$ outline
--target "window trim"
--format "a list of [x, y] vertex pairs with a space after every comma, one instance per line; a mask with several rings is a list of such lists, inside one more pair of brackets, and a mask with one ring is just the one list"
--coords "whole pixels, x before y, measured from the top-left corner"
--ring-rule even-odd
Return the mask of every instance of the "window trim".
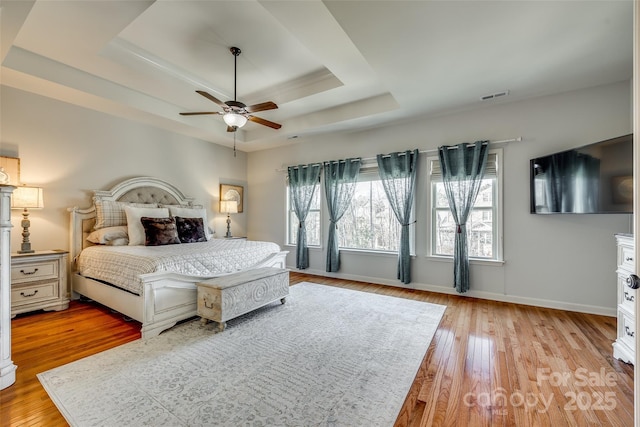
[[[469, 257], [473, 264], [479, 263], [493, 265], [497, 264], [501, 265], [504, 263], [503, 232], [504, 187], [503, 182], [503, 148], [489, 149], [489, 155], [495, 155], [496, 160], [495, 177], [497, 187], [495, 196], [497, 201], [497, 207], [495, 203], [492, 210], [495, 216], [496, 231], [494, 235], [495, 237], [495, 258], [485, 258]], [[433, 155], [428, 155], [426, 161], [427, 165], [426, 180], [427, 202], [427, 253], [426, 257], [435, 260], [453, 260], [453, 256], [442, 255], [434, 253], [434, 241], [435, 241], [433, 217], [434, 211], [434, 196], [432, 188], [432, 163], [434, 160], [439, 161], [437, 153]]]
[[[497, 210], [498, 206], [495, 202], [490, 206], [473, 207], [472, 211], [491, 212], [492, 216], [492, 227], [498, 228], [497, 216]], [[434, 232], [436, 225], [436, 221], [429, 223], [431, 230], [431, 255], [435, 257], [453, 257], [448, 255], [436, 253], [434, 251], [436, 244], [436, 236]], [[497, 176], [485, 176], [482, 181], [489, 180], [493, 181], [492, 190], [492, 200], [497, 200], [499, 190], [497, 180]], [[498, 242], [495, 233], [493, 233], [492, 240], [492, 254], [498, 254]], [[431, 206], [431, 212], [450, 212], [448, 207]], [[494, 257], [473, 257], [477, 260], [494, 260]], [[431, 192], [431, 203], [435, 204], [436, 193]], [[437, 184], [441, 181], [432, 180], [431, 185]]]

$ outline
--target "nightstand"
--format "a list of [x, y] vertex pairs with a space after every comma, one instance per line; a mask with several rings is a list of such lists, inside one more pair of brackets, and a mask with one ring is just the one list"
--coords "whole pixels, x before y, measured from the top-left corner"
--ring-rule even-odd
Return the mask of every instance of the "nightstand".
[[67, 281], [67, 265], [68, 251], [53, 250], [51, 251], [40, 251], [24, 254], [15, 253], [11, 255], [11, 315], [12, 319], [17, 314], [37, 310], [57, 311], [67, 309], [69, 305], [69, 299]]

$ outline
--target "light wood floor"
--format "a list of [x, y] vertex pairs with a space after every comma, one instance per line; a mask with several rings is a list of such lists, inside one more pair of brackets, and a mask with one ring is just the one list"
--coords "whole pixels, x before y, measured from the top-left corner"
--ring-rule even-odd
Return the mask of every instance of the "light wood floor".
[[[313, 276], [291, 272], [291, 284], [307, 281], [446, 305], [447, 309], [410, 390], [396, 422], [396, 426], [611, 426], [633, 426], [633, 367], [613, 359], [611, 346], [616, 334], [616, 318], [582, 314], [447, 295]], [[139, 338], [139, 323], [124, 321], [120, 315], [93, 303], [73, 302], [67, 311], [19, 315], [12, 322], [13, 361], [18, 367], [16, 384], [0, 392], [0, 426], [66, 426], [66, 422], [48, 397], [36, 377], [37, 373]]]

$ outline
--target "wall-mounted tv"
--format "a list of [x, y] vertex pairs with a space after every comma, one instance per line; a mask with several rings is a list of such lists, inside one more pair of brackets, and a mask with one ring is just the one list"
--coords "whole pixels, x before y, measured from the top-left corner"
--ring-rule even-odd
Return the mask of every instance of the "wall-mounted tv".
[[633, 135], [630, 134], [530, 160], [530, 203], [531, 213], [542, 214], [569, 213], [633, 213]]

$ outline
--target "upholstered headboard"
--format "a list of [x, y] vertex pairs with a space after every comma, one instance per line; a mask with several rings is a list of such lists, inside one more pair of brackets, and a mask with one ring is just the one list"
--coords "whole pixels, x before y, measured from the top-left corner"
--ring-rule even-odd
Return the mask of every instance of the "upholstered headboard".
[[105, 200], [140, 203], [157, 203], [165, 205], [174, 205], [193, 206], [193, 198], [187, 197], [173, 185], [159, 179], [150, 177], [136, 177], [117, 184], [109, 190], [94, 190], [93, 203], [90, 208], [68, 208], [71, 214], [70, 223], [70, 259], [73, 265], [78, 254], [86, 247], [92, 244], [85, 239], [94, 229], [96, 215], [95, 200]]

